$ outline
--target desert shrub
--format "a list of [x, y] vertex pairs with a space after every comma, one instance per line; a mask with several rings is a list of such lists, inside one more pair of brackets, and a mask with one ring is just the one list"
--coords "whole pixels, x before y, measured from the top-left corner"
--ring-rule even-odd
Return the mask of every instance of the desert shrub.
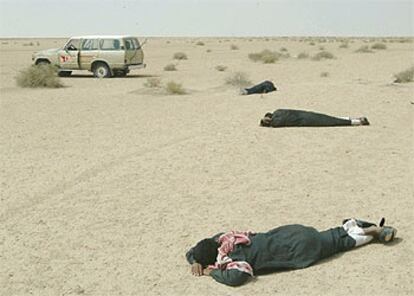
[[312, 60], [318, 61], [324, 59], [333, 59], [336, 57], [331, 53], [326, 51], [323, 51], [319, 52], [312, 57]]
[[275, 63], [281, 55], [280, 53], [271, 51], [267, 49], [257, 53], [251, 53], [248, 55], [249, 59], [255, 62], [262, 61], [260, 62], [267, 63]]
[[327, 72], [321, 72], [320, 77], [328, 77], [329, 75], [329, 73]]
[[58, 88], [63, 87], [60, 80], [57, 76], [57, 69], [55, 66], [49, 65], [33, 65], [26, 69], [20, 72], [16, 79], [17, 85], [24, 88]]
[[394, 82], [397, 83], [404, 83], [413, 82], [414, 80], [414, 66], [413, 66], [408, 69], [403, 71], [396, 74], [394, 74], [395, 79]]
[[315, 41], [314, 43], [313, 41], [309, 43], [309, 45], [314, 46], [315, 45]]
[[175, 65], [173, 64], [169, 64], [164, 67], [164, 71], [175, 71], [177, 70]]
[[204, 42], [200, 41], [199, 41], [195, 44], [199, 46], [203, 46], [206, 44]]
[[297, 58], [300, 59], [305, 59], [309, 58], [309, 54], [305, 52], [302, 52], [298, 54]]
[[183, 88], [182, 84], [177, 83], [173, 81], [169, 81], [165, 87], [165, 89], [169, 95], [170, 94], [183, 95], [187, 93], [185, 89]]
[[226, 70], [228, 68], [226, 66], [222, 65], [217, 65], [215, 68], [216, 70], [222, 72]]
[[242, 88], [252, 84], [252, 83], [249, 79], [246, 73], [240, 72], [236, 72], [226, 78], [225, 83], [229, 85], [236, 86]]
[[372, 49], [381, 50], [385, 50], [387, 48], [386, 44], [382, 43], [376, 43], [371, 46]]
[[347, 42], [345, 42], [341, 43], [342, 44], [338, 47], [341, 48], [348, 48], [349, 46]]
[[174, 54], [173, 57], [174, 59], [181, 60], [187, 60], [187, 55], [185, 53], [181, 52], [178, 52]]
[[326, 48], [324, 46], [320, 46], [319, 49], [320, 50], [324, 50]]
[[355, 51], [357, 53], [371, 53], [373, 52], [369, 47], [365, 45], [366, 46], [362, 46]]
[[148, 78], [144, 84], [145, 87], [152, 88], [159, 88], [161, 85], [161, 80], [158, 78]]
[[213, 50], [210, 49], [207, 49], [206, 52], [209, 53]]
[[233, 44], [231, 44], [230, 47], [231, 50], [238, 50], [239, 48], [237, 45]]
[[289, 50], [287, 48], [283, 47], [279, 49], [281, 50], [279, 51], [283, 52], [287, 52]]

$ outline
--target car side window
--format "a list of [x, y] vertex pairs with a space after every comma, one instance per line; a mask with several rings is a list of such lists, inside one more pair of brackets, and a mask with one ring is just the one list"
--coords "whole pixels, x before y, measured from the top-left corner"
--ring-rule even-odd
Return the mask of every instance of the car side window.
[[80, 45], [80, 39], [72, 39], [66, 44], [65, 49], [69, 51], [75, 51], [79, 49]]
[[85, 39], [82, 44], [82, 45], [81, 49], [85, 51], [92, 50], [98, 50], [98, 40], [96, 39]]
[[120, 50], [121, 47], [120, 40], [116, 39], [101, 39], [100, 42], [100, 49], [103, 50]]

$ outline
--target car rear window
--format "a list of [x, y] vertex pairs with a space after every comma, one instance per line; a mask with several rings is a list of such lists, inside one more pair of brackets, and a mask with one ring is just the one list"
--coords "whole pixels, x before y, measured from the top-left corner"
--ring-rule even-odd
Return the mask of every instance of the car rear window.
[[82, 44], [81, 50], [97, 50], [98, 48], [98, 40], [96, 39], [85, 39]]
[[140, 47], [138, 40], [135, 38], [124, 39], [125, 45], [125, 49], [128, 50], [132, 50], [139, 49]]
[[117, 39], [101, 39], [100, 42], [100, 46], [101, 50], [120, 50], [120, 41]]

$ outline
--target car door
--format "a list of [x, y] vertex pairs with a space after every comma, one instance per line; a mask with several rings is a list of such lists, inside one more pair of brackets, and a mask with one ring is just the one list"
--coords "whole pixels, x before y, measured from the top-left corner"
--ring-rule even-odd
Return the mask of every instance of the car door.
[[79, 59], [80, 69], [85, 70], [91, 70], [91, 65], [92, 61], [96, 59], [98, 56], [99, 51], [98, 48], [98, 39], [94, 38], [87, 38], [82, 41], [79, 55]]
[[78, 58], [79, 56], [79, 51], [81, 40], [79, 39], [70, 39], [62, 49], [58, 51], [58, 62], [60, 66], [60, 68], [74, 70], [79, 69], [79, 62]]
[[122, 45], [120, 39], [114, 38], [101, 38], [99, 42], [100, 49], [99, 58], [108, 62], [109, 66], [113, 69], [119, 68], [123, 68], [124, 66], [124, 50], [122, 49]]
[[124, 40], [125, 46], [125, 58], [126, 64], [133, 65], [142, 64], [143, 62], [143, 52], [139, 43], [138, 39], [136, 38], [130, 37], [132, 38], [125, 38]]

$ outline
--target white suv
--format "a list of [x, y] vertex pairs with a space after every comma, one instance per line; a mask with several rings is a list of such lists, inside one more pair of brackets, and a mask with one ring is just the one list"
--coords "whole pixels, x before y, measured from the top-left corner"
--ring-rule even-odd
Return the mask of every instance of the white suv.
[[95, 77], [102, 78], [114, 76], [118, 76], [122, 77], [127, 75], [131, 69], [138, 69], [146, 66], [143, 62], [144, 54], [142, 48], [137, 38], [132, 36], [81, 36], [70, 38], [66, 44], [62, 48], [45, 50], [33, 54], [32, 59], [35, 65], [44, 64], [53, 64], [59, 67], [59, 76], [70, 76], [73, 70], [87, 70], [93, 72]]

